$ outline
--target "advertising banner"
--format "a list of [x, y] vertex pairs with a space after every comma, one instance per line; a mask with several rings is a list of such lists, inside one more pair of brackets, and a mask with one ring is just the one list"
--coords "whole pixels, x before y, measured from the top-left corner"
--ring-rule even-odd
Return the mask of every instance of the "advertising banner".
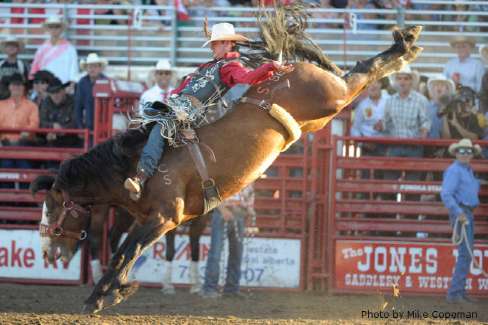
[[[398, 285], [400, 292], [438, 293], [445, 294], [450, 284], [458, 252], [456, 247], [450, 244], [401, 242], [338, 240], [336, 244], [335, 265], [335, 289], [341, 289], [365, 291], [392, 290], [394, 285]], [[467, 291], [472, 294], [488, 294], [488, 278], [483, 277], [481, 269], [476, 267], [471, 263], [466, 285]], [[481, 268], [488, 269], [488, 245], [475, 245], [473, 255]]]
[[[244, 238], [244, 246], [243, 261], [241, 267], [242, 274], [241, 281], [241, 286], [287, 288], [300, 288], [301, 240], [295, 239], [255, 238]], [[152, 283], [157, 284], [161, 283], [164, 269], [163, 261], [165, 260], [165, 238], [162, 239], [146, 250], [136, 263], [130, 275], [134, 279], [144, 283]], [[173, 262], [172, 275], [172, 282], [178, 284], [190, 284], [189, 273], [191, 258], [191, 250], [188, 236], [177, 235], [175, 245], [176, 254]], [[202, 280], [204, 276], [210, 241], [209, 236], [202, 236], [200, 240], [200, 256], [199, 269]], [[222, 251], [221, 261], [220, 284], [224, 282], [228, 251], [227, 240]]]
[[68, 266], [59, 260], [55, 266], [49, 265], [43, 259], [41, 250], [39, 234], [37, 230], [22, 230], [0, 229], [0, 278], [4, 280], [6, 279], [27, 280], [42, 280], [38, 282], [69, 283], [73, 283], [81, 281], [81, 253], [78, 251]]

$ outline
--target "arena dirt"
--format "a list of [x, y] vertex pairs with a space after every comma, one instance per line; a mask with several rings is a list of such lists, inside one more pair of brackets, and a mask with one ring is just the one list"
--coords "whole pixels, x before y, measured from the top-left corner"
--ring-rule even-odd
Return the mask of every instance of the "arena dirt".
[[[389, 313], [389, 319], [361, 317], [363, 311], [377, 312], [376, 317], [381, 317], [378, 313], [388, 297], [384, 298], [381, 294], [367, 295], [331, 295], [309, 292], [301, 293], [258, 291], [244, 292], [249, 296], [245, 299], [233, 298], [223, 298], [215, 300], [205, 300], [190, 294], [184, 289], [178, 290], [175, 296], [163, 296], [158, 289], [142, 288], [125, 303], [96, 315], [86, 315], [80, 314], [83, 301], [90, 293], [91, 287], [18, 285], [10, 284], [0, 284], [0, 324], [190, 324], [366, 324], [376, 324], [381, 320], [385, 323], [398, 323], [392, 319], [392, 306], [397, 311], [427, 313], [431, 316], [444, 312], [477, 312], [476, 323], [488, 322], [488, 301], [466, 306], [449, 305], [445, 303], [442, 297], [402, 297], [390, 303], [384, 311]], [[422, 315], [420, 319], [401, 320], [400, 323], [418, 324], [431, 323], [446, 324], [446, 320], [429, 318], [424, 320]], [[467, 319], [460, 319], [449, 322], [455, 324], [465, 323]]]

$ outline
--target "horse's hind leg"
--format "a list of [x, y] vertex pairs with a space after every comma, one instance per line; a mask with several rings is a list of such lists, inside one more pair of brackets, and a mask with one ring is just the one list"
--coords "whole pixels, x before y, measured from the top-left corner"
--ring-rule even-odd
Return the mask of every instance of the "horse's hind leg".
[[190, 293], [196, 293], [200, 292], [202, 285], [198, 266], [200, 257], [200, 238], [207, 225], [209, 217], [208, 214], [206, 214], [192, 220], [190, 226], [189, 233], [191, 252], [190, 279], [191, 286]]
[[175, 244], [176, 230], [172, 230], [165, 234], [166, 244], [166, 260], [164, 264], [162, 283], [162, 293], [170, 295], [175, 294], [175, 289], [172, 283], [172, 278], [173, 260], [175, 253]]
[[92, 313], [97, 312], [108, 306], [103, 304], [105, 297], [111, 294], [113, 295], [113, 301], [111, 305], [117, 304], [124, 300], [137, 291], [137, 284], [127, 284], [128, 274], [138, 257], [142, 254], [143, 250], [151, 245], [167, 232], [175, 228], [176, 224], [172, 220], [161, 223], [154, 222], [135, 227], [118, 250], [111, 262], [109, 269], [94, 289], [91, 295], [85, 302], [84, 311]]
[[344, 76], [346, 82], [348, 87], [348, 97], [353, 98], [371, 83], [399, 70], [409, 62], [415, 59], [422, 49], [414, 45], [419, 36], [422, 29], [421, 26], [414, 26], [399, 30], [392, 31], [395, 42], [389, 49], [367, 60], [358, 62], [355, 67]]

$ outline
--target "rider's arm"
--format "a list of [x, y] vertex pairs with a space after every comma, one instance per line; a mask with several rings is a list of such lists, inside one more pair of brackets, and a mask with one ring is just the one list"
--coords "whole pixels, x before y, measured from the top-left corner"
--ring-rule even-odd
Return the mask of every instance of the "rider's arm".
[[272, 63], [263, 64], [255, 70], [251, 70], [246, 68], [239, 62], [234, 61], [227, 64], [222, 67], [220, 71], [221, 80], [228, 86], [231, 87], [235, 85], [240, 83], [247, 84], [255, 84], [265, 80], [269, 78], [273, 75], [274, 67]]

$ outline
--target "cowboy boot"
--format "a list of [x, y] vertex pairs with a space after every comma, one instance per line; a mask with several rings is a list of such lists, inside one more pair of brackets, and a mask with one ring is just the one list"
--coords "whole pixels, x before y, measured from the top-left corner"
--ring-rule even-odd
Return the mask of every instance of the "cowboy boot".
[[127, 178], [124, 183], [124, 188], [128, 190], [130, 192], [130, 196], [132, 200], [136, 201], [140, 199], [143, 189], [145, 183], [149, 177], [145, 174], [143, 170], [138, 170], [138, 171], [135, 177], [131, 178]]

